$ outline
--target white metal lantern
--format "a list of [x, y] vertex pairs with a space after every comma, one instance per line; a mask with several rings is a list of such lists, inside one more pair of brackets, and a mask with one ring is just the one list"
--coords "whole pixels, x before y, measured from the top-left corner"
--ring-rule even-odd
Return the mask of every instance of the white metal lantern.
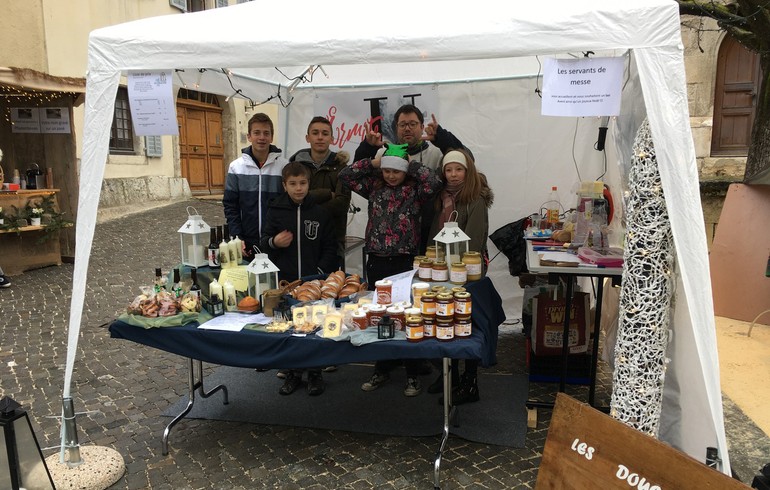
[[180, 236], [181, 246], [181, 260], [184, 265], [195, 267], [208, 266], [207, 249], [210, 233], [210, 226], [203, 220], [201, 215], [197, 214], [197, 210], [191, 208], [195, 214], [190, 214], [191, 207], [187, 207], [188, 219], [178, 230]]
[[280, 269], [269, 259], [267, 254], [263, 253], [257, 253], [251, 263], [247, 266], [249, 289], [249, 294], [256, 298], [262, 303], [261, 294], [270, 289], [277, 289], [278, 285], [278, 273]]
[[456, 221], [445, 222], [444, 226], [434, 238], [437, 250], [444, 250], [447, 264], [457, 263], [461, 261], [463, 253], [469, 251], [469, 247], [470, 237], [461, 229]]

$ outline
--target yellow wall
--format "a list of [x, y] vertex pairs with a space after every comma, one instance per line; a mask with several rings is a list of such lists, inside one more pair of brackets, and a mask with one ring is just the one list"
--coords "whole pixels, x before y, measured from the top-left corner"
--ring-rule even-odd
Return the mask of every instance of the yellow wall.
[[44, 35], [43, 6], [43, 0], [3, 0], [2, 5], [2, 13], [3, 21], [0, 30], [0, 66], [13, 67], [23, 67], [45, 72], [47, 68], [46, 59], [46, 41]]

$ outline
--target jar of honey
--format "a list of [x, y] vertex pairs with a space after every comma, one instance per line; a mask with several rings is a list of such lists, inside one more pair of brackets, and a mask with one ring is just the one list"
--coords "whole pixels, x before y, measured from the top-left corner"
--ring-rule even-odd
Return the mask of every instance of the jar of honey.
[[358, 309], [352, 313], [351, 318], [352, 323], [354, 327], [360, 330], [365, 330], [368, 325], [367, 313], [360, 309]]
[[432, 281], [437, 282], [445, 282], [449, 280], [448, 271], [448, 267], [446, 262], [442, 260], [434, 261], [432, 268]]
[[430, 291], [430, 284], [423, 282], [412, 283], [412, 292], [413, 304], [415, 308], [420, 308], [421, 302], [421, 298], [423, 294]]
[[440, 285], [434, 285], [436, 286], [432, 286], [431, 291], [432, 292], [436, 294], [439, 294], [443, 292], [446, 292], [447, 290], [446, 286]]
[[436, 299], [436, 315], [439, 317], [449, 317], [453, 316], [455, 311], [455, 307], [454, 298], [452, 294], [448, 292], [437, 294]]
[[426, 339], [435, 338], [436, 334], [436, 315], [427, 315], [423, 314], [422, 317], [424, 333], [423, 337]]
[[454, 294], [454, 301], [455, 311], [454, 311], [456, 315], [470, 315], [472, 312], [472, 301], [471, 294], [467, 292], [458, 292]]
[[375, 282], [375, 295], [377, 299], [376, 303], [383, 305], [388, 305], [392, 303], [392, 289], [393, 283], [389, 280], [383, 279]]
[[405, 330], [405, 311], [403, 307], [397, 306], [391, 306], [386, 309], [386, 314], [390, 316], [394, 323], [394, 327], [396, 331], [401, 331]]
[[413, 262], [413, 270], [418, 270], [422, 261], [428, 259], [428, 257], [424, 255], [419, 255], [414, 257]]
[[472, 330], [472, 323], [470, 315], [455, 315], [454, 320], [454, 334], [455, 338], [467, 338], [471, 336]]
[[436, 314], [436, 294], [431, 292], [422, 295], [421, 300], [421, 312], [423, 316]]
[[418, 342], [423, 340], [424, 336], [424, 329], [423, 325], [422, 318], [418, 316], [411, 316], [406, 318], [406, 337], [409, 342]]
[[465, 292], [466, 290], [466, 288], [458, 286], [451, 288], [451, 292], [454, 294], [458, 292]]
[[438, 317], [437, 315], [436, 319], [435, 334], [437, 340], [444, 342], [450, 341], [454, 340], [454, 322], [453, 317]]
[[429, 259], [436, 260], [442, 260], [444, 256], [444, 252], [443, 248], [435, 245], [426, 247], [426, 255]]
[[421, 311], [419, 307], [412, 307], [410, 308], [406, 308], [405, 311], [405, 315], [407, 318], [410, 317], [421, 317]]
[[432, 271], [433, 261], [430, 259], [426, 259], [420, 262], [418, 272], [418, 276], [420, 280], [425, 281], [430, 281], [432, 278]]
[[462, 262], [456, 262], [451, 264], [451, 269], [449, 275], [449, 281], [454, 284], [465, 284], [467, 281], [467, 270], [466, 265]]
[[466, 266], [467, 272], [467, 282], [480, 280], [482, 276], [482, 259], [479, 252], [470, 251], [463, 254], [462, 261]]
[[367, 320], [368, 326], [373, 327], [377, 327], [382, 318], [386, 313], [386, 308], [384, 305], [374, 304], [367, 310]]

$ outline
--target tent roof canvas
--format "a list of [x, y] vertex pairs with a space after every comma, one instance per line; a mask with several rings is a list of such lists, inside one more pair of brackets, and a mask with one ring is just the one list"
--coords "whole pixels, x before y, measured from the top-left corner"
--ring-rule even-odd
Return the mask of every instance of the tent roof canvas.
[[131, 70], [207, 68], [205, 90], [228, 95], [232, 90], [224, 76], [212, 77], [218, 68], [232, 69], [241, 79], [254, 81], [254, 100], [260, 99], [260, 86], [265, 94], [274, 93], [275, 85], [287, 82], [274, 66], [293, 76], [311, 65], [322, 65], [330, 78], [314, 80], [313, 85], [342, 87], [376, 83], [398, 85], [492, 78], [508, 78], [533, 73], [534, 55], [633, 50], [670, 213], [681, 283], [674, 322], [678, 337], [689, 341], [678, 345], [676, 355], [688, 358], [688, 373], [698, 373], [681, 386], [680, 409], [683, 413], [693, 409], [704, 416], [687, 425], [683, 422], [682, 437], [671, 443], [702, 461], [705, 447], [717, 445], [729, 471], [723, 423], [707, 253], [694, 150], [689, 123], [678, 8], [672, 0], [594, 0], [586, 1], [554, 0], [544, 8], [541, 4], [476, 0], [469, 9], [457, 10], [445, 4], [396, 1], [369, 11], [353, 0], [340, 0], [324, 9], [309, 0], [296, 0], [290, 4], [291, 15], [277, 14], [263, 2], [252, 2], [190, 14], [156, 17], [94, 30], [89, 39], [86, 107], [75, 264], [64, 394], [68, 397], [85, 293], [85, 281], [108, 145], [115, 93], [122, 75]]

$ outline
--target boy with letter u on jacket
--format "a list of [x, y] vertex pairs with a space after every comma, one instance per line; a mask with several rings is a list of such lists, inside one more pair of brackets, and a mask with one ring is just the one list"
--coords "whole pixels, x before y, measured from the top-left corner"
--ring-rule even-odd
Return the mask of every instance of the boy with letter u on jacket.
[[[336, 270], [338, 264], [337, 245], [332, 224], [328, 212], [319, 205], [315, 204], [309, 194], [310, 171], [303, 163], [293, 162], [286, 165], [282, 171], [282, 181], [285, 192], [274, 199], [268, 208], [264, 235], [261, 240], [261, 249], [266, 250], [271, 260], [280, 269], [279, 278], [292, 281], [301, 277], [320, 273], [327, 274]], [[320, 368], [308, 370], [308, 393], [312, 396], [321, 395], [325, 389]], [[290, 370], [279, 393], [286, 396], [292, 393], [301, 385], [302, 370]]]

